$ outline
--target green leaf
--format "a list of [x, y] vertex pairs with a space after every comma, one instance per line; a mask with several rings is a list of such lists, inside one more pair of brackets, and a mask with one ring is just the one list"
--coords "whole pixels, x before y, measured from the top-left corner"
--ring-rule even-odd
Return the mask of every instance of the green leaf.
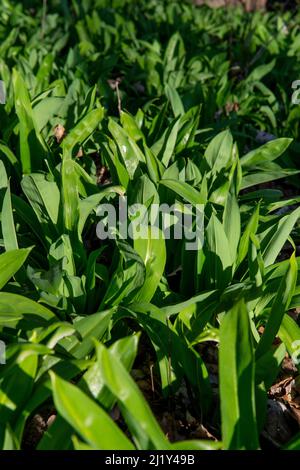
[[4, 286], [14, 275], [22, 266], [27, 258], [31, 250], [31, 248], [27, 249], [22, 249], [9, 251], [0, 255], [0, 288], [1, 290]]
[[268, 142], [260, 147], [250, 152], [243, 156], [240, 160], [242, 167], [258, 167], [262, 164], [266, 162], [272, 161], [276, 159], [285, 152], [291, 143], [293, 139], [287, 138], [280, 138], [278, 139], [272, 140]]
[[42, 245], [42, 246], [47, 247], [47, 242], [44, 236], [42, 227], [33, 208], [25, 201], [22, 198], [12, 194], [12, 204], [15, 211], [18, 216], [29, 228], [36, 236]]
[[172, 87], [167, 83], [165, 87], [165, 92], [167, 97], [171, 104], [174, 116], [176, 117], [180, 115], [181, 116], [183, 116], [185, 112], [183, 104], [178, 93], [176, 89]]
[[228, 312], [224, 316], [221, 323], [220, 332], [219, 369], [220, 382], [222, 437], [225, 449], [233, 449], [237, 450], [241, 449], [254, 450], [259, 448], [255, 410], [254, 367], [254, 357], [249, 316], [244, 301], [241, 300]]
[[59, 343], [65, 350], [73, 355], [76, 359], [81, 359], [88, 355], [95, 347], [94, 340], [101, 340], [108, 328], [111, 317], [115, 310], [111, 309], [106, 311], [99, 312], [77, 320], [73, 324], [78, 334], [79, 338], [74, 335], [73, 336], [62, 339]]
[[3, 203], [1, 215], [1, 222], [4, 244], [6, 251], [9, 251], [18, 249], [18, 245], [14, 221], [12, 208], [11, 199], [10, 185], [8, 185], [4, 198]]
[[230, 190], [228, 193], [223, 214], [223, 224], [225, 233], [229, 242], [229, 247], [232, 261], [236, 261], [238, 245], [240, 240], [241, 228], [241, 224], [240, 211], [237, 199], [234, 188], [230, 188]]
[[77, 143], [82, 143], [89, 137], [99, 124], [102, 120], [104, 116], [104, 110], [103, 106], [93, 110], [86, 114], [67, 135], [62, 142], [63, 151], [65, 155], [69, 155], [70, 159], [72, 150]]
[[109, 168], [112, 175], [112, 179], [115, 184], [121, 184], [125, 189], [128, 186], [130, 178], [130, 172], [125, 164], [121, 159], [118, 152], [115, 142], [111, 139], [108, 138], [108, 143], [105, 142], [100, 144], [104, 155], [105, 161]]
[[283, 169], [277, 164], [278, 169], [269, 169], [271, 170], [264, 169], [263, 171], [259, 171], [247, 174], [243, 176], [241, 189], [246, 189], [252, 186], [255, 186], [261, 184], [295, 175], [299, 173], [299, 170], [293, 169]]
[[118, 400], [121, 411], [134, 438], [135, 443], [139, 449], [169, 449], [170, 446], [151, 411], [149, 406], [135, 382], [130, 376], [120, 361], [115, 357], [111, 351], [102, 346], [101, 356], [98, 358], [105, 382], [107, 386]]
[[249, 82], [258, 81], [262, 79], [262, 78], [272, 71], [275, 65], [276, 61], [275, 59], [270, 62], [270, 63], [257, 66], [248, 76], [246, 79], [246, 82], [251, 83]]
[[236, 263], [238, 267], [244, 259], [247, 255], [249, 247], [250, 238], [251, 234], [255, 235], [258, 227], [259, 217], [260, 205], [258, 204], [255, 209], [250, 219], [247, 224], [243, 233], [239, 241], [237, 260]]
[[289, 450], [291, 451], [300, 450], [300, 433], [298, 433], [289, 443], [284, 446], [282, 450]]
[[226, 286], [231, 278], [232, 274], [232, 267], [233, 261], [231, 257], [230, 245], [223, 226], [217, 217], [213, 213], [206, 230], [206, 252], [207, 250], [205, 265], [207, 281], [210, 287], [222, 288]]
[[250, 234], [250, 242], [248, 248], [248, 261], [249, 277], [251, 282], [258, 288], [263, 284], [264, 274], [265, 270], [264, 268], [264, 264], [261, 252], [260, 244], [258, 238], [254, 234]]
[[57, 239], [58, 235], [59, 217], [60, 197], [59, 189], [57, 185], [54, 181], [48, 181], [45, 175], [32, 173], [32, 174], [24, 176], [21, 183], [22, 189], [34, 211], [42, 227], [43, 232], [50, 241]]
[[222, 169], [226, 168], [231, 159], [232, 155], [233, 145], [233, 141], [232, 136], [229, 130], [225, 130], [217, 135], [209, 144], [205, 152], [204, 157], [210, 168], [216, 173], [220, 172]]
[[21, 354], [18, 359], [7, 373], [2, 375], [0, 394], [0, 422], [2, 426], [16, 417], [18, 413], [19, 413], [29, 397], [33, 388], [35, 376], [36, 375], [38, 363], [36, 354], [29, 354], [23, 358]]
[[180, 337], [170, 322], [168, 314], [168, 309], [163, 311], [151, 304], [144, 303], [140, 304], [133, 303], [129, 308], [120, 310], [121, 317], [132, 317], [143, 327], [150, 339], [156, 352], [160, 370], [163, 392], [165, 396], [177, 390], [183, 376], [185, 375], [192, 387], [194, 392], [198, 398], [203, 413], [207, 412], [210, 406], [211, 400], [211, 389], [207, 370], [203, 361], [197, 352], [189, 347], [185, 339]]
[[178, 118], [173, 121], [173, 122], [165, 132], [162, 147], [159, 152], [157, 156], [158, 160], [162, 162], [162, 164], [166, 167], [168, 167], [170, 161], [174, 153], [174, 152], [176, 145], [178, 132], [179, 128], [179, 124], [180, 122]]
[[20, 154], [22, 166], [22, 170], [24, 174], [41, 169], [44, 158], [46, 154], [46, 147], [39, 133], [34, 120], [34, 116], [28, 91], [24, 81], [22, 77], [15, 67], [12, 75], [13, 83], [16, 112], [19, 120], [20, 146]]
[[11, 164], [15, 170], [18, 176], [21, 177], [20, 167], [20, 163], [15, 155], [9, 147], [4, 143], [0, 143], [0, 152], [1, 152], [5, 155], [7, 159]]
[[177, 450], [182, 451], [182, 450], [186, 451], [201, 450], [201, 451], [206, 450], [210, 451], [214, 450], [218, 450], [222, 449], [223, 445], [222, 442], [218, 442], [209, 440], [202, 440], [198, 439], [200, 440], [193, 440], [179, 441], [175, 443], [172, 444], [172, 449], [173, 451]]
[[7, 174], [5, 168], [5, 166], [2, 160], [0, 160], [0, 190], [2, 189], [6, 189], [8, 186], [8, 181]]
[[164, 271], [166, 260], [166, 252], [165, 241], [162, 232], [159, 232], [158, 237], [151, 237], [151, 228], [148, 227], [148, 239], [138, 238], [134, 240], [134, 249], [140, 256], [144, 262], [146, 271], [145, 276], [145, 282], [134, 298], [134, 302], [150, 302], [158, 286]]
[[119, 263], [117, 268], [111, 279], [111, 280], [101, 304], [111, 306], [117, 305], [122, 301], [130, 302], [143, 284], [145, 279], [145, 266], [142, 259], [134, 249], [124, 240], [117, 240], [117, 244], [119, 251]]
[[120, 430], [113, 421], [92, 399], [87, 396], [77, 387], [60, 378], [52, 372], [50, 372], [53, 391], [54, 402], [57, 409], [60, 414], [87, 443], [93, 447], [100, 450], [134, 450], [134, 447], [128, 439]]
[[43, 129], [46, 125], [58, 112], [65, 98], [52, 96], [53, 97], [47, 97], [43, 99], [36, 104], [33, 109], [33, 113], [34, 119], [37, 124], [37, 128], [39, 132]]
[[281, 340], [284, 344], [294, 363], [297, 367], [300, 372], [300, 328], [296, 322], [286, 313], [283, 317], [280, 327], [278, 335]]
[[145, 138], [142, 132], [138, 126], [134, 118], [129, 113], [122, 111], [121, 110], [120, 118], [123, 128], [130, 137], [136, 142], [140, 140], [144, 140]]
[[5, 428], [5, 433], [3, 445], [1, 443], [1, 436], [0, 439], [0, 446], [1, 450], [20, 450], [20, 445], [15, 436], [9, 424], [7, 424]]
[[300, 206], [290, 214], [281, 218], [277, 224], [272, 226], [271, 228], [261, 234], [260, 235], [261, 244], [265, 266], [269, 266], [275, 262], [280, 252], [287, 240], [295, 224], [300, 216]]
[[110, 117], [108, 128], [114, 139], [119, 149], [120, 154], [131, 179], [133, 178], [138, 166], [140, 162], [145, 162], [145, 158], [143, 154], [134, 140], [127, 132], [112, 119]]
[[288, 308], [296, 286], [298, 267], [295, 259], [295, 255], [294, 253], [290, 259], [290, 264], [287, 273], [283, 277], [279, 287], [279, 289], [273, 302], [269, 317], [262, 336], [256, 350], [256, 357], [259, 358], [270, 348], [280, 327], [284, 315]]
[[[83, 390], [88, 392], [108, 411], [112, 409], [116, 399], [109, 389], [107, 388], [99, 362], [101, 355], [102, 349], [101, 346], [96, 348], [97, 356], [98, 360], [88, 369], [80, 381], [80, 385]], [[134, 335], [122, 338], [114, 342], [109, 348], [114, 357], [121, 361], [126, 370], [130, 371], [132, 367], [137, 354], [140, 333]]]
[[77, 174], [74, 167], [74, 161], [68, 158], [64, 158], [62, 164], [61, 172], [62, 178], [62, 199], [63, 203], [64, 225], [67, 233], [75, 233], [77, 236], [77, 226], [79, 218], [79, 206], [78, 183], [78, 179]]
[[264, 428], [267, 411], [268, 397], [268, 391], [278, 376], [282, 362], [286, 354], [286, 349], [284, 344], [281, 344], [277, 347], [273, 347], [270, 349], [256, 361], [255, 369], [256, 383], [256, 412], [258, 424], [258, 430], [260, 431]]
[[14, 319], [18, 320], [22, 318], [31, 324], [35, 326], [44, 326], [50, 323], [57, 321], [57, 316], [49, 310], [40, 304], [32, 300], [22, 296], [16, 294], [10, 293], [0, 292], [0, 323], [6, 323], [5, 318], [2, 322], [2, 317], [8, 317], [13, 321]]
[[202, 205], [206, 202], [200, 192], [199, 192], [194, 188], [187, 183], [183, 181], [179, 181], [171, 179], [161, 179], [160, 184], [170, 189], [192, 205]]
[[81, 236], [84, 226], [87, 220], [90, 213], [97, 208], [103, 198], [110, 194], [116, 193], [120, 196], [124, 196], [125, 190], [122, 186], [109, 186], [111, 187], [103, 188], [99, 193], [93, 194], [83, 199], [79, 200], [79, 214], [78, 231], [78, 235]]

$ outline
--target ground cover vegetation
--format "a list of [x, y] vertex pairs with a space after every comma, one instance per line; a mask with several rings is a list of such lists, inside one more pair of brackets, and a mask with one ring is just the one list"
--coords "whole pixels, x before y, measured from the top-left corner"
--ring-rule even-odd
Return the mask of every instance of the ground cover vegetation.
[[[300, 79], [300, 40], [299, 15], [295, 10], [245, 13], [241, 8], [216, 10], [182, 1], [73, 0], [40, 2], [3, 0], [0, 7], [0, 78], [6, 86], [6, 103], [0, 105], [0, 336], [3, 353], [0, 368], [0, 449], [248, 449], [271, 448], [300, 449], [300, 332], [298, 314], [300, 306], [299, 209], [300, 107], [293, 81]], [[98, 239], [96, 232], [99, 205], [110, 204], [117, 208], [121, 197], [126, 197], [131, 205], [176, 204], [179, 212], [201, 206], [204, 212], [203, 243], [197, 250], [187, 250], [185, 239], [152, 238], [150, 230], [146, 239]]]

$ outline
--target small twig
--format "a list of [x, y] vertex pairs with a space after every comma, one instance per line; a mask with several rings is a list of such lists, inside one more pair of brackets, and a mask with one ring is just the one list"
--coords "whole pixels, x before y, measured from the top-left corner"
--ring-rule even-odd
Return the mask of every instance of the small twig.
[[109, 78], [108, 83], [112, 90], [115, 90], [117, 95], [118, 105], [118, 110], [120, 116], [122, 111], [121, 102], [121, 98], [120, 94], [119, 85], [121, 83], [122, 79], [123, 78], [119, 77], [115, 79], [110, 79]]
[[154, 399], [155, 389], [154, 383], [153, 370], [154, 364], [151, 364], [150, 367], [150, 371], [151, 383], [151, 387], [153, 395], [153, 399]]
[[119, 115], [121, 115], [122, 109], [121, 104], [121, 100], [119, 88], [118, 82], [116, 82], [116, 89], [118, 104], [118, 109]]

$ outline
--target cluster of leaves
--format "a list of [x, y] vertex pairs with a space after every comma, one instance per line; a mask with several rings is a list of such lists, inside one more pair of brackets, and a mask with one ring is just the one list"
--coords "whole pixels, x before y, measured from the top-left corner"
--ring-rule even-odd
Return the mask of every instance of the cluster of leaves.
[[[296, 71], [300, 36], [296, 25], [284, 33], [283, 26], [290, 18], [288, 13], [277, 18], [272, 14], [246, 16], [241, 11], [226, 25], [223, 10], [196, 9], [183, 2], [150, 0], [132, 8], [131, 2], [96, 0], [46, 3], [47, 9], [4, 0], [0, 9], [0, 74], [7, 87], [7, 104], [1, 107], [0, 178], [1, 236], [0, 275], [0, 338], [6, 343], [6, 364], [0, 367], [0, 449], [21, 448], [28, 421], [46, 403], [54, 403], [58, 416], [38, 444], [38, 449], [259, 449], [259, 436], [265, 422], [268, 390], [277, 376], [286, 353], [293, 355], [300, 338], [300, 326], [287, 314], [289, 309], [300, 307], [300, 259], [295, 255], [300, 212], [299, 197], [284, 199], [281, 190], [256, 188], [258, 184], [298, 174], [288, 149], [292, 141], [280, 133], [298, 137], [297, 116], [299, 109], [290, 107], [285, 74], [290, 78]], [[173, 396], [184, 381], [188, 384], [195, 414], [204, 420], [210, 413], [213, 396], [208, 370], [199, 351], [199, 344], [209, 340], [219, 344], [220, 442], [198, 440], [169, 443], [130, 373], [137, 354], [140, 337], [147, 335], [157, 358], [156, 364], [163, 396]], [[204, 206], [204, 244], [196, 251], [188, 251], [183, 240], [149, 239], [99, 241], [96, 236], [97, 207], [105, 201], [117, 205], [119, 196], [126, 195], [131, 204], [176, 203], [180, 212], [184, 203]], [[249, 66], [247, 52], [253, 54], [265, 43], [264, 58], [273, 56], [268, 65]], [[254, 131], [258, 129], [276, 133], [280, 137], [254, 149]], [[114, 422], [110, 413], [117, 403], [127, 433]], [[67, 136], [57, 141], [53, 135], [53, 125], [63, 124]], [[106, 184], [99, 184], [99, 167], [109, 173]], [[290, 259], [280, 260], [280, 252], [290, 246]], [[263, 78], [268, 75], [277, 81], [275, 91]], [[227, 103], [239, 103], [233, 113], [226, 114]], [[245, 77], [231, 77], [237, 66]], [[300, 448], [299, 437], [289, 447]], [[118, 116], [118, 100], [123, 109]], [[278, 120], [286, 126], [277, 127]]]

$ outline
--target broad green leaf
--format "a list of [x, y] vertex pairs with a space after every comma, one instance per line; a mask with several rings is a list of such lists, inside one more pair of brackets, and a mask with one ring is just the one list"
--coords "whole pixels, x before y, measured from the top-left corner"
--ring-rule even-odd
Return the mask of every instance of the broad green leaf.
[[9, 183], [7, 175], [5, 168], [4, 162], [1, 159], [0, 162], [0, 190], [5, 189], [7, 188]]
[[95, 348], [94, 340], [101, 340], [108, 328], [111, 317], [115, 310], [108, 310], [93, 314], [77, 320], [72, 324], [78, 333], [77, 338], [75, 335], [64, 338], [58, 344], [63, 347], [67, 352], [72, 354], [76, 359], [82, 359], [90, 353]]
[[284, 344], [294, 363], [300, 371], [300, 328], [296, 322], [287, 314], [285, 314], [282, 319], [282, 320], [278, 334], [279, 337]]
[[57, 228], [59, 225], [59, 218], [60, 196], [58, 185], [53, 181], [48, 181], [44, 175], [31, 173], [33, 174], [24, 176], [21, 183], [22, 189], [34, 211], [42, 227], [43, 231], [48, 238], [52, 240], [57, 238]]
[[189, 347], [184, 338], [180, 337], [171, 323], [166, 311], [162, 312], [162, 310], [151, 304], [144, 303], [140, 304], [133, 303], [129, 308], [119, 310], [121, 317], [132, 317], [143, 327], [150, 339], [156, 352], [159, 363], [163, 392], [165, 396], [177, 389], [184, 374], [189, 381], [195, 393], [199, 398], [202, 411], [206, 413], [210, 407], [211, 399], [211, 389], [209, 381], [207, 369], [199, 354], [194, 350]]
[[159, 184], [165, 186], [173, 191], [178, 195], [188, 202], [193, 205], [202, 205], [206, 202], [200, 192], [199, 192], [194, 188], [187, 183], [183, 181], [178, 181], [170, 179], [162, 179]]
[[128, 439], [120, 430], [110, 417], [90, 398], [83, 393], [79, 388], [71, 384], [60, 378], [50, 371], [55, 406], [61, 415], [86, 442], [93, 447], [99, 450], [132, 450], [135, 448]]
[[69, 155], [70, 159], [72, 150], [77, 143], [82, 143], [89, 137], [99, 124], [102, 120], [104, 116], [104, 107], [100, 107], [91, 111], [82, 118], [68, 134], [64, 139], [62, 143], [63, 150], [65, 155]]
[[75, 450], [81, 450], [90, 451], [97, 450], [91, 446], [88, 445], [80, 441], [76, 436], [77, 435], [73, 435], [72, 438], [72, 440]]
[[258, 204], [255, 209], [249, 221], [248, 221], [244, 231], [239, 241], [237, 260], [236, 264], [237, 264], [238, 267], [243, 260], [244, 260], [247, 255], [249, 247], [250, 237], [251, 233], [255, 235], [258, 227], [259, 217], [260, 205]]
[[299, 170], [293, 169], [283, 169], [277, 164], [278, 169], [263, 170], [244, 174], [243, 176], [241, 189], [246, 189], [252, 186], [255, 186], [261, 184], [295, 175], [299, 173]]
[[18, 244], [15, 227], [12, 208], [11, 199], [10, 185], [8, 185], [4, 198], [3, 203], [1, 215], [1, 224], [4, 244], [6, 251], [9, 251], [18, 249]]
[[50, 323], [57, 321], [57, 316], [49, 310], [40, 304], [32, 300], [22, 296], [12, 293], [0, 292], [0, 323], [6, 323], [5, 318], [3, 322], [1, 321], [2, 316], [11, 318], [12, 320], [16, 317], [17, 321], [20, 317], [30, 324], [34, 326], [45, 326]]
[[287, 450], [291, 451], [300, 450], [300, 433], [296, 433], [298, 434], [289, 442], [284, 446], [282, 450]]
[[230, 190], [228, 193], [226, 201], [223, 216], [223, 224], [225, 233], [229, 242], [229, 247], [231, 255], [232, 262], [236, 261], [238, 245], [240, 240], [241, 228], [241, 222], [240, 211], [237, 199], [234, 188], [230, 188]]
[[[179, 441], [172, 444], [172, 449], [173, 451], [177, 450], [182, 451], [195, 451], [199, 450], [203, 451], [208, 450], [206, 451], [218, 450], [222, 449], [223, 445], [222, 442], [218, 441], [207, 440], [203, 440], [197, 439], [199, 440], [191, 440]], [[196, 458], [195, 461], [196, 463]]]
[[231, 257], [230, 243], [227, 237], [223, 226], [217, 217], [213, 213], [206, 230], [206, 258], [205, 265], [207, 282], [210, 287], [224, 288], [231, 278], [233, 261]]
[[136, 295], [134, 299], [135, 302], [150, 302], [158, 286], [164, 271], [166, 260], [166, 252], [165, 241], [162, 232], [157, 233], [158, 237], [152, 236], [150, 227], [148, 227], [148, 239], [134, 239], [134, 249], [141, 257], [145, 265], [146, 271], [144, 284]]
[[163, 137], [164, 137], [163, 141], [162, 146], [157, 156], [157, 159], [162, 162], [162, 164], [166, 167], [168, 167], [174, 153], [174, 148], [175, 150], [180, 121], [177, 117], [173, 122], [166, 131]]
[[120, 126], [112, 119], [110, 117], [108, 127], [117, 145], [122, 158], [129, 175], [131, 179], [133, 178], [138, 166], [140, 162], [145, 162], [145, 158], [142, 152], [137, 145], [130, 135], [126, 133], [124, 129]]
[[39, 132], [43, 129], [46, 125], [58, 112], [64, 100], [62, 97], [56, 97], [48, 97], [41, 100], [38, 104], [34, 106], [33, 111], [34, 119], [37, 124], [37, 128]]
[[37, 371], [38, 362], [36, 354], [29, 354], [23, 358], [20, 356], [7, 373], [1, 374], [3, 378], [1, 381], [0, 394], [0, 422], [2, 426], [13, 419], [20, 412], [26, 401], [30, 396], [34, 383], [35, 376]]
[[25, 222], [25, 223], [36, 236], [42, 245], [45, 247], [47, 246], [47, 241], [44, 236], [42, 227], [33, 208], [24, 200], [20, 197], [12, 193], [12, 205], [21, 221]]
[[101, 148], [103, 152], [106, 164], [107, 164], [110, 170], [114, 184], [119, 184], [126, 188], [128, 186], [130, 178], [130, 173], [125, 164], [124, 161], [121, 161], [121, 157], [119, 155], [115, 142], [111, 139], [108, 138], [108, 143], [105, 142], [101, 144]]
[[256, 167], [265, 162], [272, 161], [276, 159], [285, 152], [291, 143], [293, 139], [285, 138], [281, 138], [279, 139], [275, 139], [248, 153], [241, 158], [241, 163], [242, 167]]
[[120, 118], [123, 128], [130, 137], [136, 142], [140, 140], [144, 140], [145, 139], [144, 135], [138, 126], [134, 118], [129, 113], [122, 111], [121, 110]]
[[9, 251], [0, 255], [0, 289], [2, 289], [5, 285], [14, 275], [22, 266], [30, 253], [31, 249], [22, 249]]
[[101, 305], [110, 306], [118, 305], [122, 301], [130, 302], [135, 296], [144, 283], [146, 269], [142, 259], [136, 251], [124, 240], [118, 240], [117, 244], [119, 251], [119, 262], [116, 270], [112, 277], [104, 297]]
[[273, 226], [265, 232], [260, 235], [261, 244], [265, 266], [269, 266], [276, 261], [277, 257], [282, 249], [288, 238], [293, 228], [300, 216], [300, 208], [297, 208], [290, 214], [281, 218], [277, 224]]
[[6, 144], [1, 142], [0, 145], [0, 152], [1, 152], [5, 155], [7, 159], [11, 164], [17, 173], [17, 174], [20, 178], [20, 163], [15, 155], [12, 151]]
[[229, 129], [218, 134], [209, 144], [205, 152], [204, 157], [209, 166], [215, 174], [226, 168], [232, 157], [233, 141], [232, 136]]
[[262, 336], [256, 350], [256, 357], [259, 358], [270, 348], [280, 327], [284, 315], [288, 308], [296, 286], [298, 268], [295, 259], [294, 253], [290, 259], [290, 266], [285, 276], [283, 276], [280, 286], [272, 305], [266, 325]]
[[[79, 375], [82, 375], [87, 368], [91, 365], [91, 361], [81, 360], [73, 360], [69, 358], [66, 360], [59, 360], [52, 356], [51, 359], [52, 361], [44, 371], [39, 370], [37, 377], [37, 382], [31, 395], [28, 399], [25, 406], [24, 406], [15, 426], [15, 432], [18, 439], [22, 438], [23, 433], [26, 421], [28, 417], [52, 396], [51, 382], [48, 375], [43, 375], [47, 370], [51, 369], [61, 377], [66, 380], [70, 380]], [[48, 440], [48, 436], [45, 436], [54, 428], [55, 431], [56, 425], [56, 419], [53, 424], [44, 435], [40, 442], [43, 449], [43, 440]], [[61, 445], [57, 447], [57, 449], [63, 449], [62, 439], [59, 440]], [[62, 437], [59, 432], [55, 435], [58, 439]], [[57, 421], [60, 422], [59, 415]], [[42, 380], [38, 379], [43, 376]], [[46, 446], [44, 450], [48, 450]], [[38, 444], [38, 449], [41, 447]], [[46, 361], [44, 358], [44, 364]]]
[[[97, 360], [86, 372], [80, 381], [80, 385], [83, 390], [88, 392], [108, 411], [112, 408], [116, 400], [116, 399], [109, 389], [107, 388], [99, 362], [101, 356], [102, 348], [101, 346], [96, 348], [97, 356]], [[113, 356], [120, 360], [126, 369], [126, 370], [130, 371], [132, 367], [137, 354], [139, 337], [140, 337], [139, 333], [134, 335], [122, 338], [114, 342], [109, 348]]]
[[248, 261], [249, 277], [251, 282], [258, 288], [263, 285], [264, 273], [265, 269], [263, 259], [262, 257], [260, 244], [258, 239], [255, 235], [251, 233], [250, 236], [250, 242], [248, 248]]
[[273, 347], [270, 349], [256, 361], [255, 369], [256, 391], [256, 411], [258, 426], [258, 430], [261, 431], [265, 424], [267, 410], [268, 396], [268, 391], [278, 376], [282, 362], [286, 354], [286, 349], [284, 344], [282, 344], [277, 347]]
[[46, 147], [38, 131], [34, 120], [34, 116], [33, 112], [27, 87], [20, 73], [14, 67], [13, 72], [13, 85], [14, 91], [16, 112], [19, 120], [20, 146], [20, 154], [22, 166], [22, 170], [24, 174], [41, 169], [42, 168], [43, 160], [46, 154]]
[[257, 66], [248, 76], [246, 79], [246, 82], [260, 81], [262, 78], [272, 71], [274, 67], [276, 62], [274, 58], [270, 63]]
[[221, 414], [222, 428], [222, 438], [225, 449], [243, 450], [241, 449], [254, 450], [259, 448], [255, 410], [254, 367], [254, 355], [249, 317], [244, 301], [241, 300], [229, 311], [225, 315], [222, 320], [220, 330], [219, 374], [220, 380]]
[[20, 445], [15, 436], [9, 424], [7, 424], [5, 428], [5, 433], [3, 445], [1, 443], [1, 436], [0, 439], [0, 448], [5, 451], [8, 450], [20, 450]]
[[62, 164], [61, 172], [62, 178], [62, 199], [63, 203], [64, 225], [66, 230], [69, 234], [73, 232], [77, 234], [77, 226], [79, 218], [79, 207], [78, 184], [78, 178], [74, 166], [74, 161], [68, 158], [64, 158]]
[[88, 217], [91, 212], [97, 208], [103, 198], [111, 193], [115, 193], [119, 195], [119, 196], [123, 196], [126, 190], [120, 186], [111, 186], [107, 188], [104, 188], [98, 193], [90, 196], [83, 199], [79, 200], [79, 214], [78, 231], [78, 235], [81, 236], [84, 226]]
[[174, 116], [176, 117], [180, 115], [181, 116], [183, 116], [185, 112], [183, 104], [179, 95], [176, 89], [172, 87], [167, 83], [165, 87], [165, 92], [167, 97], [171, 104]]
[[[59, 414], [58, 414], [53, 422], [50, 427], [46, 430], [38, 444], [36, 450], [61, 450], [59, 451], [70, 450], [72, 447], [72, 438], [74, 431], [71, 425]], [[49, 392], [49, 396], [53, 395]], [[96, 450], [94, 447], [92, 450]]]
[[120, 361], [113, 355], [111, 351], [102, 346], [101, 354], [98, 360], [100, 365], [105, 382], [107, 386], [118, 400], [121, 411], [134, 438], [135, 443], [139, 449], [166, 449], [170, 448], [169, 444], [158, 424], [149, 406], [135, 382], [130, 376]]

